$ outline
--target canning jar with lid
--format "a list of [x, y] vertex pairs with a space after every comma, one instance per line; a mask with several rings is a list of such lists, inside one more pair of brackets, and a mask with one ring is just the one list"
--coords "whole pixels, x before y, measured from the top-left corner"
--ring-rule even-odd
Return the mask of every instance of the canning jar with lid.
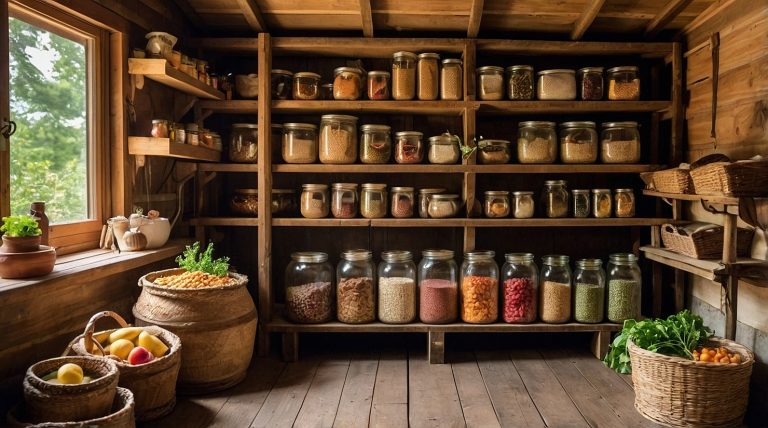
[[638, 67], [632, 66], [622, 66], [607, 69], [608, 81], [608, 100], [639, 100], [640, 96], [640, 80], [638, 77]]
[[491, 218], [500, 218], [509, 216], [510, 212], [510, 200], [508, 191], [486, 191], [484, 194], [485, 198], [484, 203], [484, 212], [486, 217]]
[[395, 161], [400, 164], [411, 164], [422, 163], [424, 151], [422, 141], [423, 133], [415, 131], [400, 131], [395, 134], [396, 141], [395, 144]]
[[534, 96], [534, 86], [533, 67], [529, 65], [514, 65], [507, 68], [508, 99], [513, 100], [532, 100]]
[[319, 74], [310, 72], [299, 72], [294, 74], [293, 79], [293, 87], [292, 91], [293, 99], [300, 100], [317, 100], [320, 96], [320, 89], [319, 91], [321, 77]]
[[438, 98], [439, 83], [439, 54], [435, 53], [422, 53], [418, 55], [417, 76], [417, 96], [419, 100], [434, 100]]
[[569, 321], [571, 317], [571, 296], [572, 292], [571, 283], [571, 270], [569, 264], [569, 257], [564, 255], [547, 255], [542, 258], [542, 267], [540, 277], [540, 317], [543, 322], [550, 323], [563, 323]]
[[575, 71], [571, 69], [553, 69], [549, 70], [543, 70], [538, 72], [537, 92], [539, 100], [572, 100], [576, 99], [576, 86]]
[[391, 187], [391, 213], [393, 218], [408, 218], [413, 217], [414, 213], [415, 198], [414, 193], [414, 187]]
[[557, 135], [554, 122], [542, 121], [527, 121], [519, 123], [518, 134], [518, 145], [517, 150], [519, 162], [524, 164], [537, 163], [554, 163], [557, 158]]
[[334, 218], [348, 219], [356, 217], [357, 211], [358, 196], [356, 183], [333, 183], [331, 187], [332, 188], [331, 201], [331, 212]]
[[419, 264], [418, 271], [419, 303], [419, 317], [422, 322], [428, 324], [443, 324], [453, 322], [458, 318], [458, 282], [457, 265], [453, 258], [455, 253], [450, 250], [443, 250], [431, 249], [422, 251], [422, 258]]
[[503, 99], [504, 93], [504, 70], [502, 67], [492, 66], [485, 66], [477, 69], [477, 91], [478, 99], [486, 101], [499, 100]]
[[325, 83], [320, 86], [320, 99], [323, 100], [333, 100], [333, 84], [331, 83]]
[[238, 215], [254, 217], [258, 215], [258, 190], [251, 188], [243, 188], [241, 189], [234, 189], [232, 198], [230, 201], [230, 208], [232, 212]]
[[386, 100], [390, 98], [390, 72], [384, 71], [369, 71], [367, 78], [367, 97], [371, 100]]
[[374, 322], [376, 315], [375, 301], [376, 297], [376, 289], [375, 266], [371, 259], [372, 255], [371, 250], [345, 250], [341, 255], [341, 259], [337, 268], [337, 318], [339, 322], [355, 324]]
[[272, 99], [285, 100], [290, 98], [292, 90], [293, 73], [289, 71], [280, 69], [273, 69], [271, 72], [271, 83]]
[[360, 159], [363, 164], [386, 164], [391, 157], [392, 147], [390, 132], [391, 128], [386, 125], [378, 125], [368, 124], [360, 127], [361, 134], [360, 141]]
[[611, 216], [612, 208], [612, 198], [610, 189], [592, 189], [592, 206], [593, 216], [596, 218], [607, 218]]
[[578, 70], [579, 82], [579, 92], [582, 100], [603, 100], [603, 67], [586, 67]]
[[538, 289], [539, 285], [538, 268], [534, 261], [534, 255], [530, 253], [509, 253], [505, 255], [506, 261], [501, 269], [501, 288], [502, 300], [501, 309], [504, 322], [511, 323], [529, 323], [535, 321], [537, 317]]
[[633, 217], [635, 216], [635, 198], [633, 189], [625, 188], [620, 189], [616, 189], [614, 196], [614, 208], [615, 216], [620, 218]]
[[271, 211], [273, 216], [277, 217], [295, 215], [297, 204], [294, 189], [272, 189]]
[[200, 144], [205, 147], [211, 149], [213, 149], [213, 133], [208, 129], [203, 128], [200, 132]]
[[515, 191], [513, 194], [513, 214], [514, 218], [533, 218], [535, 210], [535, 205], [533, 197], [533, 192], [529, 191]]
[[372, 219], [385, 217], [387, 213], [387, 197], [386, 184], [370, 183], [366, 183], [361, 186], [362, 188], [360, 200], [360, 213], [365, 218]]
[[382, 260], [378, 268], [378, 317], [381, 322], [395, 324], [409, 323], [415, 321], [417, 304], [416, 293], [416, 284], [417, 270], [410, 251], [385, 251], [381, 253]]
[[401, 51], [393, 54], [392, 77], [392, 98], [396, 100], [412, 100], [416, 94], [416, 69], [417, 55], [411, 52]]
[[258, 159], [258, 125], [247, 123], [236, 123], [232, 125], [231, 131], [229, 151], [229, 157], [232, 162], [253, 163], [257, 163]]
[[329, 203], [328, 186], [324, 184], [302, 184], [302, 190], [300, 207], [300, 211], [303, 217], [313, 219], [328, 217], [329, 211]]
[[434, 194], [429, 199], [428, 212], [430, 218], [450, 218], [456, 216], [461, 206], [458, 194]]
[[460, 158], [460, 138], [447, 132], [440, 135], [430, 137], [429, 140], [428, 159], [431, 164], [454, 164], [458, 162]]
[[628, 319], [639, 319], [641, 315], [641, 290], [642, 286], [640, 269], [638, 265], [636, 256], [630, 253], [610, 254], [607, 272], [607, 307], [606, 311], [608, 320], [615, 323], [622, 323]]
[[573, 189], [572, 192], [572, 204], [573, 208], [572, 212], [574, 218], [585, 218], [589, 217], [591, 210], [591, 206], [590, 189]]
[[357, 129], [356, 124], [358, 119], [354, 116], [330, 114], [321, 116], [319, 143], [319, 158], [321, 163], [328, 164], [349, 164], [354, 163], [357, 159]]
[[443, 100], [461, 100], [463, 97], [462, 88], [463, 90], [463, 75], [462, 60], [450, 58], [442, 60], [442, 65], [440, 83], [440, 98]]
[[186, 144], [195, 146], [199, 145], [199, 128], [197, 124], [193, 123], [186, 123], [185, 128]]
[[285, 163], [294, 164], [306, 164], [316, 162], [318, 157], [318, 145], [317, 126], [313, 124], [303, 123], [283, 123], [282, 146], [282, 158]]
[[362, 70], [354, 67], [339, 67], [334, 70], [333, 92], [335, 100], [356, 100], [361, 97], [363, 84], [362, 79]]
[[155, 138], [169, 138], [169, 121], [162, 119], [153, 119], [152, 122], [152, 127], [150, 135]]
[[462, 321], [469, 323], [493, 323], [498, 317], [498, 301], [499, 269], [494, 259], [495, 251], [471, 251], [465, 253], [463, 263], [461, 267], [461, 285], [459, 295]]
[[542, 208], [546, 217], [551, 218], [558, 218], [567, 217], [569, 209], [569, 194], [567, 190], [567, 182], [564, 180], [546, 180], [544, 186], [544, 190], [542, 193]]
[[507, 140], [481, 139], [477, 144], [477, 159], [480, 164], [505, 164], [509, 162], [511, 158], [511, 143]]
[[172, 142], [179, 144], [186, 144], [186, 139], [185, 128], [183, 124], [174, 122], [170, 125], [169, 132], [169, 137]]
[[429, 218], [429, 212], [428, 214], [429, 205], [429, 201], [432, 195], [444, 193], [448, 190], [441, 188], [425, 188], [419, 190], [419, 216], [422, 218]]
[[285, 306], [286, 316], [290, 321], [298, 323], [320, 323], [329, 321], [333, 318], [334, 295], [334, 269], [328, 261], [328, 254], [320, 252], [293, 252], [291, 256], [291, 260], [285, 270]]
[[597, 161], [598, 147], [598, 135], [595, 129], [595, 123], [590, 121], [582, 121], [580, 122], [566, 122], [561, 124], [560, 139], [560, 151], [561, 161], [568, 164], [583, 163], [593, 163]]
[[573, 292], [574, 296], [573, 303], [573, 312], [574, 320], [581, 323], [597, 323], [602, 322], [604, 315], [605, 287], [605, 273], [602, 267], [602, 261], [599, 259], [581, 259], [576, 262], [576, 270], [574, 271]]
[[624, 122], [608, 122], [602, 124], [603, 129], [601, 133], [601, 159], [603, 163], [635, 163], [639, 161], [641, 156], [640, 139], [637, 122], [630, 121]]

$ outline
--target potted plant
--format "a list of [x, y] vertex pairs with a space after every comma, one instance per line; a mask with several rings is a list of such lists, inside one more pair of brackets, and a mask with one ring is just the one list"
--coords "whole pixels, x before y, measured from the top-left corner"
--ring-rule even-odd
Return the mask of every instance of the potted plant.
[[0, 228], [0, 232], [3, 232], [2, 238], [4, 251], [12, 253], [34, 252], [40, 250], [41, 238], [42, 232], [36, 218], [30, 215], [18, 215], [16, 216], [3, 217], [3, 224]]

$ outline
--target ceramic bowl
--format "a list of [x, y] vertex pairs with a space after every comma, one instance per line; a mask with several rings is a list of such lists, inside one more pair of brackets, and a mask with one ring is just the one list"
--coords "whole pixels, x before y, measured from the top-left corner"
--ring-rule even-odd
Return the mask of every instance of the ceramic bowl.
[[0, 253], [0, 278], [9, 279], [13, 279], [28, 278], [47, 275], [53, 270], [56, 258], [55, 250], [51, 247], [41, 245], [39, 251], [19, 253]]
[[143, 217], [141, 218], [132, 218], [130, 224], [130, 228], [138, 228], [138, 230], [146, 236], [147, 242], [145, 249], [154, 249], [162, 247], [168, 241], [171, 230], [169, 219], [161, 217], [153, 219]]

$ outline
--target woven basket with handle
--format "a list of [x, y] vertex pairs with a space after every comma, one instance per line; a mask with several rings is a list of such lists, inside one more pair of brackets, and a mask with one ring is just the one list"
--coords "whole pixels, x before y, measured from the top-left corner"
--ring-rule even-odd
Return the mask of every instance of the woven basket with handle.
[[691, 176], [697, 194], [706, 195], [751, 196], [761, 196], [768, 195], [768, 160], [748, 160], [733, 162], [715, 162], [691, 170]]
[[[722, 226], [705, 223], [693, 223], [683, 226], [677, 226], [669, 224], [664, 224], [661, 229], [661, 236], [664, 246], [669, 250], [698, 259], [721, 259], [723, 252], [723, 246], [724, 238]], [[739, 257], [747, 256], [750, 251], [755, 230], [747, 228], [737, 228], [737, 253]]]
[[134, 407], [134, 397], [132, 392], [128, 389], [117, 387], [115, 397], [112, 406], [112, 413], [101, 417], [82, 421], [56, 422], [44, 422], [37, 424], [26, 422], [28, 416], [25, 411], [24, 406], [20, 405], [15, 407], [8, 412], [7, 417], [8, 426], [15, 428], [91, 428], [99, 427], [120, 428], [135, 428]]

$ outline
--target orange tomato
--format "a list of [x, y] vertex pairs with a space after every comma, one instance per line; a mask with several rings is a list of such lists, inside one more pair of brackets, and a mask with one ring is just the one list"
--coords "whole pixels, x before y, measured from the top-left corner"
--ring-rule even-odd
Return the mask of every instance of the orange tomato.
[[702, 347], [701, 349], [701, 353], [704, 354], [709, 354], [709, 349], [706, 347]]
[[703, 362], [711, 362], [712, 360], [712, 356], [708, 353], [702, 353], [700, 357], [700, 361]]

